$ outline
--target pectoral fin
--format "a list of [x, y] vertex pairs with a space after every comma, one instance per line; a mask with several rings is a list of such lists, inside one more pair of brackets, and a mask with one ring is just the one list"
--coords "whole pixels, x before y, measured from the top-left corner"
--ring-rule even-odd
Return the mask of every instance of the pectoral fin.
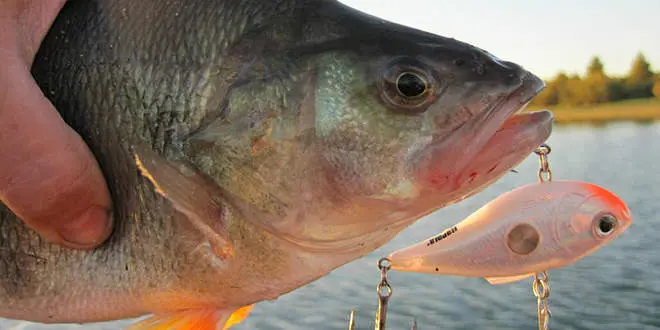
[[185, 310], [174, 314], [162, 315], [156, 315], [134, 324], [127, 328], [127, 330], [214, 330], [219, 329], [226, 330], [241, 322], [247, 317], [253, 306], [249, 305], [241, 308], [230, 314], [224, 311], [219, 311], [210, 309], [190, 310]]
[[505, 284], [517, 282], [533, 276], [535, 274], [529, 274], [517, 275], [513, 276], [503, 277], [487, 277], [485, 278], [490, 284], [495, 285]]
[[207, 180], [195, 171], [184, 165], [170, 162], [159, 155], [149, 148], [140, 146], [134, 147], [135, 161], [143, 176], [149, 180], [154, 185], [156, 192], [171, 202], [174, 208], [188, 219], [192, 225], [206, 237], [216, 254], [223, 259], [233, 256], [232, 242], [226, 230], [226, 224], [223, 207], [220, 203], [221, 195]]

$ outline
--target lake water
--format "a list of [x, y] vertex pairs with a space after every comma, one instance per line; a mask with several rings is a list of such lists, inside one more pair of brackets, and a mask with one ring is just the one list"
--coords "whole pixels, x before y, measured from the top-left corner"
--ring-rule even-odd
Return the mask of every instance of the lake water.
[[[554, 178], [589, 181], [610, 189], [627, 202], [634, 215], [633, 225], [616, 240], [576, 264], [550, 272], [551, 295], [549, 301], [553, 316], [550, 321], [550, 329], [660, 329], [660, 259], [656, 250], [660, 235], [660, 166], [660, 129], [660, 124], [617, 123], [599, 127], [587, 126], [556, 127], [549, 143], [553, 149], [550, 158]], [[372, 329], [377, 303], [375, 288], [379, 279], [376, 261], [392, 251], [423, 239], [459, 221], [500, 194], [520, 185], [535, 182], [538, 160], [534, 155], [518, 167], [519, 174], [511, 173], [480, 194], [422, 219], [406, 230], [385, 246], [364, 258], [343, 266], [325, 277], [275, 301], [259, 303], [245, 322], [233, 329], [302, 329], [331, 330], [346, 329], [349, 310], [357, 308], [358, 329]], [[419, 329], [534, 329], [536, 325], [536, 301], [531, 291], [531, 280], [508, 285], [492, 286], [482, 279], [390, 272], [390, 281], [394, 291], [389, 307], [388, 328], [396, 330], [409, 329], [411, 319], [416, 317]], [[0, 329], [58, 330], [65, 329], [115, 329], [128, 325], [127, 321], [80, 326], [66, 325], [46, 326], [21, 322], [0, 320]]]

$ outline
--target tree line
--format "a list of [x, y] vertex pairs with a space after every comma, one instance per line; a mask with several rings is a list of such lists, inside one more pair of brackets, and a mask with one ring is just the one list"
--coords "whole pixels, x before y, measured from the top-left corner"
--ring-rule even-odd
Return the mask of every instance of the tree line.
[[644, 55], [640, 52], [636, 56], [627, 75], [620, 77], [611, 77], [606, 74], [603, 63], [598, 56], [592, 58], [583, 77], [577, 74], [568, 75], [561, 72], [552, 79], [546, 82], [546, 89], [535, 98], [531, 104], [537, 106], [567, 105], [571, 106], [586, 105], [640, 98], [660, 97], [660, 73], [654, 73]]

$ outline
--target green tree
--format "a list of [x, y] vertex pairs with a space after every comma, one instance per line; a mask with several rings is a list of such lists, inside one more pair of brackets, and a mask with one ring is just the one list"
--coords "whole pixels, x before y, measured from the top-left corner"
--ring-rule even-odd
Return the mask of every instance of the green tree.
[[618, 101], [623, 100], [627, 98], [627, 87], [625, 79], [617, 78], [615, 79], [610, 79], [607, 84], [609, 101]]
[[582, 79], [576, 73], [570, 76], [560, 73], [556, 78], [558, 86], [559, 92], [559, 103], [563, 105], [575, 106], [576, 105], [582, 105], [586, 104], [585, 99], [586, 92], [585, 91], [585, 85]]
[[642, 52], [638, 53], [633, 61], [630, 71], [627, 78], [629, 84], [647, 83], [651, 80], [653, 76], [653, 72], [651, 71], [651, 67]]
[[605, 71], [604, 70], [604, 66], [601, 60], [598, 56], [594, 56], [591, 60], [588, 66], [587, 71], [587, 77], [606, 77]]
[[585, 78], [583, 82], [582, 93], [580, 96], [582, 104], [595, 104], [610, 101], [610, 89], [608, 85], [609, 78], [604, 71], [604, 65], [598, 56], [593, 57], [588, 66]]
[[629, 73], [626, 79], [626, 98], [638, 98], [653, 97], [653, 87], [654, 83], [653, 78], [653, 73], [650, 65], [643, 54], [638, 53], [633, 62]]
[[530, 103], [535, 106], [551, 106], [555, 105], [574, 106], [589, 105], [606, 102], [617, 101], [626, 99], [652, 97], [660, 97], [660, 73], [654, 74], [651, 70], [651, 66], [642, 53], [638, 53], [633, 62], [629, 74], [625, 77], [609, 77], [605, 70], [605, 66], [601, 59], [597, 56], [592, 57], [586, 69], [585, 75], [582, 77], [576, 74], [568, 75], [562, 72], [558, 73], [554, 78], [546, 82], [546, 88]]

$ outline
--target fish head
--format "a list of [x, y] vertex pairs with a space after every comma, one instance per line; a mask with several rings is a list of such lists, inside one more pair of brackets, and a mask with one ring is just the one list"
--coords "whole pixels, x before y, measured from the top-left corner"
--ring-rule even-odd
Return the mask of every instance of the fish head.
[[[552, 120], [550, 112], [521, 112], [527, 103], [545, 87], [543, 81], [517, 64], [501, 60], [482, 49], [463, 42], [384, 21], [333, 2], [319, 2], [302, 14], [311, 16], [291, 22], [295, 37], [287, 39], [286, 27], [263, 31], [269, 36], [244, 48], [253, 59], [243, 64], [222, 103], [225, 108], [220, 119], [194, 134], [195, 143], [189, 154], [195, 165], [222, 187], [225, 199], [247, 220], [266, 230], [273, 237], [293, 244], [289, 255], [313, 254], [307, 266], [317, 276], [376, 249], [412, 223], [427, 214], [479, 192], [523, 160], [550, 136]], [[301, 277], [309, 273], [298, 268]]]
[[517, 64], [504, 61], [479, 48], [454, 39], [443, 37], [370, 18], [344, 24], [351, 27], [351, 33], [316, 48], [324, 50], [315, 59], [313, 101], [306, 103], [314, 108], [313, 143], [320, 165], [314, 181], [323, 180], [325, 189], [318, 200], [327, 199], [330, 206], [313, 211], [313, 216], [306, 217], [305, 232], [293, 235], [318, 241], [329, 240], [342, 241], [344, 246], [355, 245], [353, 239], [379, 242], [366, 246], [377, 247], [387, 240], [383, 237], [376, 239], [373, 234], [386, 231], [388, 237], [425, 215], [476, 193], [491, 184], [524, 159], [550, 135], [552, 116], [549, 112], [521, 113], [526, 104], [545, 87], [543, 81]]
[[544, 83], [537, 77], [515, 64], [502, 61], [480, 49], [455, 40], [436, 36], [433, 41], [413, 42], [422, 37], [408, 34], [397, 39], [394, 32], [387, 35], [394, 44], [373, 46], [375, 53], [352, 57], [342, 52], [329, 54], [319, 69], [316, 93], [316, 132], [322, 146], [325, 159], [332, 167], [345, 192], [363, 195], [392, 195], [395, 199], [408, 198], [418, 192], [427, 191], [444, 197], [477, 190], [515, 165], [516, 161], [500, 163], [499, 159], [515, 154], [518, 161], [527, 156], [536, 144], [545, 140], [550, 132], [551, 115], [547, 112], [516, 114], [544, 87]]

